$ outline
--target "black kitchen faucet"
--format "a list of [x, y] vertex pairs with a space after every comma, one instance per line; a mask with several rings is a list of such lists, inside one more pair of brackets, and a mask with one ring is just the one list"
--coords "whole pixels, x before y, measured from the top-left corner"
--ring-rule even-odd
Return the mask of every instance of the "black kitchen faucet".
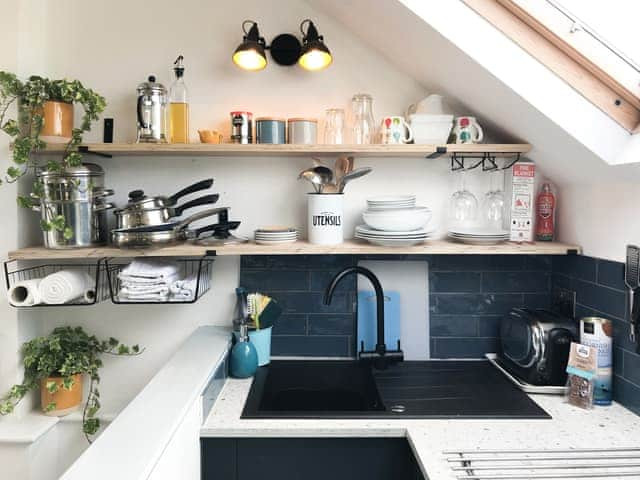
[[332, 299], [333, 293], [338, 283], [346, 276], [350, 274], [360, 274], [368, 278], [374, 288], [376, 299], [377, 327], [377, 338], [375, 350], [371, 351], [365, 351], [363, 342], [359, 354], [360, 360], [370, 361], [376, 369], [382, 370], [386, 369], [389, 364], [403, 361], [404, 357], [401, 349], [399, 339], [397, 350], [387, 350], [385, 342], [384, 309], [384, 293], [380, 282], [373, 272], [363, 267], [357, 266], [345, 268], [336, 274], [329, 284], [325, 292], [324, 301], [325, 305], [329, 305]]

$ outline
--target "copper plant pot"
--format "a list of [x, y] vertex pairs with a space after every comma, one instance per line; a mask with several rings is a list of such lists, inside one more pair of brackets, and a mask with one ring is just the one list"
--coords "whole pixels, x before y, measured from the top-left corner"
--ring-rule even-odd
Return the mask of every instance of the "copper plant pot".
[[53, 143], [66, 143], [71, 140], [74, 121], [74, 111], [73, 104], [57, 101], [46, 101], [43, 106], [43, 126], [39, 137], [46, 142]]
[[[73, 384], [69, 390], [65, 389], [63, 385], [63, 377], [52, 376], [41, 380], [41, 407], [46, 416], [65, 416], [79, 409], [82, 402], [83, 393], [82, 374], [77, 374], [72, 376], [73, 380]], [[47, 383], [52, 381], [58, 383], [58, 391], [51, 393], [46, 388]], [[47, 407], [50, 403], [55, 403], [56, 406], [54, 410], [46, 411]]]

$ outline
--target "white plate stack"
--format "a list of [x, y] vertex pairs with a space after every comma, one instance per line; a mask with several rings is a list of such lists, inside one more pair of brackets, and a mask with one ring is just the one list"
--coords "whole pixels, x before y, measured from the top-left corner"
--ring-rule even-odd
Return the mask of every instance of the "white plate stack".
[[263, 227], [254, 231], [255, 243], [263, 245], [276, 245], [296, 242], [298, 238], [298, 233], [295, 228], [285, 227], [277, 227], [272, 226], [268, 227]]
[[425, 228], [433, 216], [431, 210], [426, 207], [416, 206], [416, 200], [414, 195], [405, 195], [403, 196], [386, 196], [367, 199], [367, 209], [363, 214], [364, 225], [357, 226], [355, 230], [355, 237], [376, 245], [390, 247], [399, 247], [415, 245], [421, 243], [433, 235], [434, 229]]
[[401, 195], [397, 196], [384, 196], [374, 197], [367, 199], [367, 205], [368, 211], [392, 210], [397, 209], [406, 209], [415, 207], [416, 201], [415, 195]]
[[506, 230], [498, 230], [480, 227], [468, 227], [466, 228], [461, 228], [451, 229], [448, 234], [449, 238], [464, 243], [474, 245], [494, 245], [509, 240], [510, 232]]

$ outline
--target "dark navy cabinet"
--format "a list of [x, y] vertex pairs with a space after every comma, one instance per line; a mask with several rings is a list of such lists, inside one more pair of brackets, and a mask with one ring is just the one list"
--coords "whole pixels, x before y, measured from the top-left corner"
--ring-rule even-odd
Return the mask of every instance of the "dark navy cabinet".
[[201, 438], [203, 480], [408, 480], [424, 480], [408, 442], [403, 438]]

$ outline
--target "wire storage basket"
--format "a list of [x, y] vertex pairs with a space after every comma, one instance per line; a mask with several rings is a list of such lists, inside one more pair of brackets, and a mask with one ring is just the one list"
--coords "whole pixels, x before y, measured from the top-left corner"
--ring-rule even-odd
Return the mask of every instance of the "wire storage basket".
[[108, 298], [108, 292], [101, 259], [91, 263], [84, 262], [72, 263], [51, 263], [26, 266], [19, 264], [17, 260], [11, 260], [4, 263], [4, 269], [8, 300], [11, 305], [18, 308], [76, 306], [93, 305]]
[[195, 258], [167, 258], [159, 257], [155, 260], [165, 266], [169, 265], [174, 268], [175, 273], [166, 278], [153, 278], [153, 273], [141, 283], [137, 284], [131, 277], [127, 268], [135, 260], [131, 258], [110, 258], [105, 260], [104, 264], [111, 301], [115, 304], [192, 304], [199, 300], [211, 287], [211, 276], [213, 257], [204, 256]]

